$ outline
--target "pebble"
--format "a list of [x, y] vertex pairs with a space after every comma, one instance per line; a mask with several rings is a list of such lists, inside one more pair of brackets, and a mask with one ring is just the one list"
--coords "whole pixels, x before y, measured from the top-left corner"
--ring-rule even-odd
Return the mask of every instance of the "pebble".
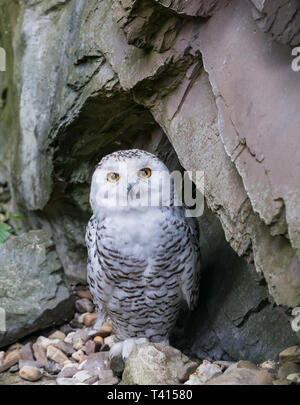
[[259, 365], [260, 367], [264, 369], [271, 370], [276, 369], [276, 365], [275, 361], [271, 360], [268, 360], [264, 362]]
[[278, 378], [280, 379], [285, 378], [290, 374], [299, 373], [300, 371], [300, 365], [298, 365], [294, 362], [290, 361], [286, 361], [279, 367], [278, 374]]
[[32, 349], [32, 343], [30, 342], [26, 344], [25, 344], [20, 351], [21, 355], [21, 359], [23, 360], [27, 360], [34, 361], [34, 359]]
[[77, 372], [73, 377], [74, 382], [79, 383], [77, 382], [81, 383], [84, 382], [94, 376], [87, 371], [85, 370], [80, 370], [82, 371], [77, 371]]
[[190, 361], [192, 362], [189, 362], [177, 371], [177, 375], [179, 382], [183, 383], [188, 380], [190, 375], [195, 372], [197, 368], [199, 365], [199, 363], [194, 362]]
[[66, 335], [70, 334], [69, 333], [74, 331], [74, 330], [71, 326], [70, 324], [64, 324], [66, 325], [62, 325], [60, 328], [61, 331]]
[[85, 383], [91, 385], [95, 383], [95, 382], [99, 380], [98, 376], [93, 376], [91, 377], [85, 381]]
[[105, 338], [111, 335], [113, 331], [112, 324], [108, 322], [104, 322], [102, 326], [98, 332], [94, 334], [97, 336], [100, 336], [104, 338]]
[[79, 350], [72, 354], [72, 358], [78, 362], [80, 363], [84, 361], [86, 357], [83, 351], [83, 350], [79, 349], [81, 350]]
[[101, 346], [99, 347], [103, 346], [104, 342], [104, 341], [103, 337], [99, 336], [97, 336], [92, 340], [96, 343], [94, 344]]
[[86, 354], [89, 355], [89, 354], [97, 352], [101, 346], [101, 344], [94, 340], [88, 340], [85, 345], [85, 347], [84, 349]]
[[68, 333], [68, 334], [64, 340], [65, 343], [73, 344], [73, 338], [76, 332], [75, 331], [73, 332]]
[[119, 383], [119, 379], [116, 377], [111, 377], [113, 378], [108, 378], [101, 380], [100, 380], [93, 384], [94, 385], [117, 385]]
[[16, 364], [21, 358], [21, 353], [19, 349], [14, 349], [14, 350], [7, 352], [7, 354], [5, 358], [4, 363], [8, 363], [12, 361], [15, 361]]
[[41, 345], [41, 347], [45, 350], [47, 350], [50, 345], [52, 346], [56, 346], [54, 345], [59, 344], [60, 340], [58, 339], [51, 339], [41, 336], [37, 339], [37, 343]]
[[230, 371], [219, 376], [211, 379], [204, 384], [207, 385], [272, 385], [273, 380], [271, 375], [265, 370], [255, 370], [247, 368], [235, 368]]
[[190, 375], [189, 379], [185, 382], [185, 385], [200, 385], [205, 383], [211, 379], [219, 376], [223, 374], [222, 373], [221, 367], [215, 364], [209, 363], [211, 362], [205, 361], [207, 362], [204, 362], [198, 367], [194, 373]]
[[89, 290], [77, 290], [76, 292], [77, 296], [81, 298], [85, 298], [91, 300], [92, 302], [92, 298], [91, 294]]
[[55, 347], [56, 346], [49, 345], [47, 349], [47, 358], [54, 361], [59, 364], [61, 364], [65, 361], [68, 360], [68, 357], [60, 350]]
[[292, 373], [294, 374], [290, 374], [285, 378], [289, 381], [300, 384], [300, 373]]
[[63, 331], [57, 330], [48, 337], [50, 339], [55, 339], [64, 340], [66, 337], [65, 333], [61, 332]]
[[255, 364], [249, 361], [243, 360], [241, 360], [237, 362], [236, 367], [239, 368], [246, 368], [256, 370], [260, 369], [255, 365]]
[[81, 324], [84, 324], [84, 317], [90, 313], [86, 312], [85, 313], [79, 314], [78, 313], [78, 316], [76, 312], [76, 316], [77, 321]]
[[76, 350], [81, 350], [89, 338], [87, 329], [81, 329], [77, 331], [76, 331], [73, 337], [72, 341], [73, 347]]
[[14, 373], [18, 371], [19, 371], [19, 366], [20, 365], [16, 364], [10, 368], [9, 371], [10, 373]]
[[25, 360], [21, 359], [20, 361], [19, 359], [18, 365], [19, 369], [23, 368], [25, 366], [33, 367], [37, 368], [41, 368], [42, 366], [38, 361], [32, 360]]
[[103, 370], [109, 370], [110, 368], [109, 353], [107, 352], [97, 352], [99, 353], [95, 353], [91, 354], [87, 357], [85, 359], [79, 366], [79, 370], [84, 370], [88, 371], [92, 375], [97, 375]]
[[61, 371], [62, 367], [62, 366], [55, 362], [56, 361], [51, 360], [49, 361], [48, 361], [45, 367], [45, 369], [48, 373], [53, 374], [57, 374]]
[[217, 360], [218, 361], [214, 361], [213, 364], [215, 364], [219, 366], [220, 366], [221, 370], [223, 371], [227, 369], [232, 365], [236, 364], [236, 363], [231, 361], [227, 361]]
[[72, 378], [57, 378], [56, 381], [57, 385], [74, 385], [74, 382]]
[[30, 381], [35, 381], [39, 380], [42, 376], [42, 373], [40, 369], [35, 367], [27, 366], [25, 366], [20, 369], [19, 374], [23, 379]]
[[279, 361], [282, 363], [289, 361], [300, 361], [300, 347], [298, 346], [291, 346], [284, 350], [279, 354]]
[[61, 341], [54, 346], [63, 352], [68, 355], [72, 355], [75, 351], [75, 350], [72, 345], [72, 344], [64, 342], [65, 341]]
[[224, 371], [224, 374], [230, 373], [232, 371], [236, 369], [237, 369], [237, 362], [236, 362], [232, 364]]
[[85, 313], [89, 312], [90, 313], [94, 311], [94, 305], [89, 299], [85, 298], [81, 298], [75, 302], [75, 306], [76, 310], [80, 313]]
[[109, 349], [111, 349], [113, 345], [117, 342], [116, 336], [115, 335], [111, 335], [107, 337], [104, 340], [104, 344], [108, 346]]
[[17, 364], [21, 357], [20, 351], [17, 348], [16, 350], [12, 350], [10, 353], [9, 351], [4, 359], [4, 360], [0, 366], [0, 373], [9, 369], [16, 364]]
[[94, 325], [97, 319], [97, 313], [85, 313], [87, 314], [83, 314], [83, 322], [86, 327], [90, 327]]
[[7, 349], [7, 353], [8, 353], [12, 351], [18, 350], [19, 352], [22, 349], [23, 345], [24, 344], [16, 343], [14, 344], [8, 347], [10, 348]]
[[46, 351], [44, 350], [39, 342], [37, 342], [32, 345], [34, 356], [36, 360], [37, 361], [42, 365], [46, 365], [48, 361], [46, 354]]
[[71, 368], [71, 366], [69, 367], [64, 367], [60, 372], [58, 375], [58, 378], [71, 378], [78, 372], [78, 368], [73, 366]]

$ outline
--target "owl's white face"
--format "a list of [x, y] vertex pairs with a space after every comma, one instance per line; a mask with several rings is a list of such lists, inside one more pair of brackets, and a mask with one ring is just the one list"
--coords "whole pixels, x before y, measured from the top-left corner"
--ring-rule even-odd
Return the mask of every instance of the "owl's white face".
[[95, 215], [100, 214], [104, 209], [116, 211], [116, 209], [127, 211], [130, 209], [139, 209], [146, 206], [160, 206], [165, 199], [165, 196], [170, 197], [170, 190], [170, 182], [169, 171], [162, 161], [153, 155], [144, 151], [136, 149], [132, 150], [115, 152], [103, 158], [97, 167], [93, 175], [92, 181], [90, 202]]

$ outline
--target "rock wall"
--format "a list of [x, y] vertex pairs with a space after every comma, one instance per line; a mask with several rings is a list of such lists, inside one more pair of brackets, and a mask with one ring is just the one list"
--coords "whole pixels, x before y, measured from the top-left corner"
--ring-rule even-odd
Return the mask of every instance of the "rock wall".
[[[269, 317], [286, 333], [265, 332], [263, 321], [255, 334], [265, 333], [264, 347], [249, 349], [251, 359], [271, 352], [268, 347], [271, 341], [274, 349], [294, 339], [285, 314], [300, 304], [300, 249], [299, 160], [298, 143], [300, 83], [297, 74], [291, 70], [290, 46], [298, 45], [298, 9], [294, 3], [287, 13], [281, 13], [288, 7], [283, 4], [280, 14], [269, 2], [228, 0], [183, 1], [179, 0], [50, 0], [46, 2], [34, 0], [1, 0], [0, 43], [7, 51], [7, 71], [0, 75], [0, 175], [9, 183], [12, 196], [11, 207], [26, 218], [24, 229], [43, 228], [50, 230], [66, 275], [71, 282], [85, 281], [86, 257], [83, 234], [90, 214], [88, 198], [91, 173], [102, 156], [115, 150], [138, 146], [158, 154], [171, 168], [178, 167], [177, 156], [182, 167], [187, 170], [203, 170], [205, 174], [205, 195], [208, 209], [200, 221], [203, 236], [204, 267], [211, 276], [209, 283], [218, 284], [224, 263], [210, 258], [221, 240], [227, 260], [224, 272], [232, 282], [226, 284], [231, 307], [241, 300], [246, 300], [240, 314], [230, 316], [228, 327], [212, 312], [210, 330], [216, 331], [215, 350], [199, 348], [201, 339], [198, 332], [193, 334], [195, 352], [205, 351], [213, 357], [221, 350], [234, 357], [237, 349], [223, 343], [235, 331], [237, 337], [243, 335], [240, 345], [256, 345], [245, 328], [234, 329], [235, 325], [260, 325], [250, 314], [257, 313], [261, 320]], [[208, 310], [213, 311], [219, 298], [214, 286]], [[234, 251], [249, 262], [238, 258]]]

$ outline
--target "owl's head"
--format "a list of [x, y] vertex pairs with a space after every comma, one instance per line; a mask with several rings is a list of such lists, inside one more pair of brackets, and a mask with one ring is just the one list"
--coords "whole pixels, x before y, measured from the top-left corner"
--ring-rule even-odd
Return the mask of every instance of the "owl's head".
[[104, 157], [97, 166], [92, 178], [90, 201], [94, 214], [101, 212], [104, 208], [108, 210], [116, 210], [141, 209], [141, 207], [158, 206], [170, 199], [170, 191], [172, 187], [170, 183], [170, 172], [163, 162], [159, 160], [156, 156], [148, 152], [136, 149], [130, 150], [123, 150], [115, 152]]

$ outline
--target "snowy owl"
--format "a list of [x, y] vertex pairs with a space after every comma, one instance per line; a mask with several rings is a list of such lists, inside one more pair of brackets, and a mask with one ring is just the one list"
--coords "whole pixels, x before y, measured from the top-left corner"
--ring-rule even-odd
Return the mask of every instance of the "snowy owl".
[[[185, 208], [174, 204], [173, 189], [170, 185], [169, 171], [163, 162], [153, 155], [145, 151], [135, 149], [118, 151], [104, 157], [97, 166], [92, 178], [90, 201], [93, 213], [87, 227], [86, 236], [86, 243], [88, 250], [88, 263], [87, 276], [90, 289], [99, 316], [93, 330], [97, 331], [109, 316], [119, 343], [113, 346], [110, 356], [123, 355], [124, 362], [135, 345], [147, 341], [168, 344], [169, 334], [175, 324], [181, 304], [184, 300], [190, 309], [194, 308], [197, 300], [200, 269], [200, 258], [198, 230], [196, 220], [185, 217]], [[163, 190], [168, 190], [170, 204], [164, 204]], [[137, 203], [141, 200], [149, 204]], [[153, 200], [159, 203], [152, 204]]]

